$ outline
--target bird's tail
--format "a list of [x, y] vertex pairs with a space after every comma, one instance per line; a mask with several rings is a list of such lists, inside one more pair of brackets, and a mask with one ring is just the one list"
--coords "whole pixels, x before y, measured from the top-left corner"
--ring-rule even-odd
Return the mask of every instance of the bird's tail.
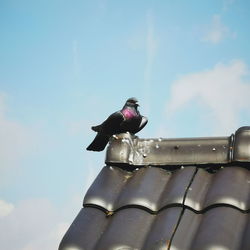
[[104, 150], [104, 149], [106, 146], [109, 140], [109, 136], [107, 135], [103, 135], [105, 134], [98, 133], [91, 144], [87, 147], [87, 150], [92, 151], [100, 151]]

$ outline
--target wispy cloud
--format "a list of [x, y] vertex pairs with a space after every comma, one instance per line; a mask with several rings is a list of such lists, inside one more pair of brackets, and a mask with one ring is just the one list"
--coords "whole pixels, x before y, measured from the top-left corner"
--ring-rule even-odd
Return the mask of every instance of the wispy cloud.
[[157, 40], [155, 32], [155, 28], [154, 17], [152, 11], [148, 11], [147, 16], [147, 24], [146, 43], [146, 62], [144, 74], [145, 86], [144, 85], [145, 90], [146, 100], [147, 105], [145, 108], [147, 113], [149, 112], [150, 100], [150, 98], [152, 75], [153, 66], [157, 50]]
[[[5, 232], [0, 234], [1, 249], [10, 250], [14, 250], [18, 249], [23, 250], [51, 250], [58, 249], [59, 244], [63, 236], [69, 227], [81, 207], [82, 194], [75, 194], [72, 198], [66, 201], [65, 204], [60, 206], [60, 209], [53, 203], [49, 200], [44, 198], [28, 199], [19, 201], [15, 205], [5, 200], [0, 200], [0, 232]], [[88, 167], [88, 172], [89, 172], [84, 189], [84, 193], [95, 176], [93, 168]]]
[[50, 250], [57, 249], [60, 241], [67, 228], [69, 227], [69, 223], [63, 222], [60, 214], [50, 201], [43, 199], [32, 199], [19, 202], [15, 206], [5, 201], [1, 201], [0, 206], [0, 211], [4, 207], [6, 212], [8, 210], [4, 217], [0, 217], [0, 231], [5, 233], [0, 234], [1, 249], [16, 250], [16, 249], [25, 250], [43, 250], [45, 249]]
[[250, 121], [249, 112], [250, 100], [249, 96], [250, 90], [250, 81], [246, 79], [246, 75], [249, 75], [250, 71], [247, 65], [242, 61], [238, 60], [226, 64], [218, 63], [212, 69], [183, 76], [172, 84], [171, 94], [171, 98], [167, 106], [168, 116], [177, 112], [181, 112], [186, 105], [194, 103], [195, 105], [199, 104], [204, 111], [197, 119], [196, 123], [201, 119], [205, 120], [205, 124], [209, 124], [209, 126], [213, 128], [213, 134], [229, 134], [240, 126], [240, 113], [241, 115], [243, 110], [248, 115], [249, 119], [248, 124]]
[[35, 133], [33, 133], [31, 128], [23, 125], [17, 121], [13, 121], [7, 118], [6, 113], [7, 108], [6, 103], [7, 94], [0, 93], [0, 152], [0, 157], [1, 161], [0, 168], [1, 175], [4, 171], [9, 170], [19, 165], [21, 161], [28, 153], [33, 152], [34, 144], [36, 139]]
[[207, 42], [214, 44], [217, 44], [227, 38], [234, 38], [236, 35], [236, 33], [232, 32], [227, 26], [222, 23], [220, 15], [214, 15], [212, 18], [211, 23], [207, 29], [206, 27], [205, 33], [202, 39], [202, 41]]

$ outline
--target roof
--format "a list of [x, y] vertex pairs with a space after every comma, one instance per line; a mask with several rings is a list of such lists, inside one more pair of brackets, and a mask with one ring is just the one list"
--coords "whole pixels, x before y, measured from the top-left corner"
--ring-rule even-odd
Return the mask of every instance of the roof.
[[[64, 250], [90, 249], [96, 250], [111, 249], [115, 250], [128, 249], [186, 249], [240, 249], [248, 249], [250, 242], [250, 222], [249, 218], [250, 204], [250, 174], [249, 170], [250, 162], [250, 127], [242, 127], [235, 134], [227, 138], [167, 139], [144, 139], [134, 138], [129, 135], [120, 135], [112, 139], [107, 152], [106, 161], [107, 165], [103, 168], [86, 194], [83, 203], [83, 207], [62, 240], [59, 249]], [[138, 151], [142, 156], [139, 162]], [[192, 156], [188, 156], [189, 151]], [[214, 153], [214, 158], [210, 155]], [[182, 157], [182, 162], [178, 156]], [[156, 151], [160, 148], [160, 152]]]

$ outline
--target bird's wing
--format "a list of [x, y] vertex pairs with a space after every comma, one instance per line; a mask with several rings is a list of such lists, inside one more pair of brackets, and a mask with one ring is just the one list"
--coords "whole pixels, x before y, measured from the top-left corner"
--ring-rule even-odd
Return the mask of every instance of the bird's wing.
[[96, 137], [94, 139], [91, 144], [87, 147], [87, 150], [92, 151], [100, 151], [104, 150], [104, 149], [106, 146], [109, 140], [109, 135], [104, 134], [100, 133], [97, 133]]
[[111, 134], [117, 133], [119, 131], [120, 125], [125, 119], [123, 115], [120, 111], [119, 111], [112, 114], [103, 122], [101, 126], [102, 126], [102, 130], [104, 133]]

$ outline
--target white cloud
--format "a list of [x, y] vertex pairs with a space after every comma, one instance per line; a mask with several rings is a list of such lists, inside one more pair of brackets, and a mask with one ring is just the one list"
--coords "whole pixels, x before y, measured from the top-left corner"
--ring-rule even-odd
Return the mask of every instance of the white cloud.
[[[23, 250], [53, 250], [58, 248], [59, 243], [68, 227], [69, 227], [69, 223], [61, 221], [60, 211], [55, 208], [48, 200], [44, 199], [35, 199], [23, 201], [16, 205], [14, 209], [12, 209], [10, 213], [4, 217], [0, 217], [0, 232], [2, 232], [0, 235], [1, 249], [10, 250], [14, 250], [18, 249]], [[2, 204], [10, 204], [7, 202], [2, 200]]]
[[212, 18], [211, 24], [210, 25], [205, 32], [205, 34], [202, 39], [202, 41], [211, 43], [216, 44], [220, 43], [221, 41], [227, 38], [233, 38], [237, 35], [235, 33], [231, 32], [229, 28], [221, 22], [221, 16], [219, 15], [214, 15]]
[[197, 121], [193, 122], [196, 123], [200, 119], [202, 119], [213, 128], [213, 134], [229, 134], [239, 127], [240, 115], [242, 111], [249, 114], [250, 98], [249, 99], [250, 87], [250, 81], [245, 78], [250, 73], [249, 69], [245, 63], [239, 60], [227, 64], [217, 63], [213, 69], [208, 70], [183, 76], [173, 83], [171, 91], [171, 98], [167, 106], [168, 116], [175, 113], [179, 112], [186, 107], [189, 103], [199, 104], [204, 111], [201, 117], [197, 117]]
[[0, 218], [3, 217], [8, 216], [14, 209], [14, 205], [3, 200], [0, 200]]
[[31, 128], [26, 127], [19, 122], [13, 121], [7, 118], [6, 113], [7, 108], [5, 103], [6, 95], [0, 92], [0, 157], [1, 161], [0, 168], [1, 175], [3, 172], [19, 165], [21, 160], [30, 152], [33, 151], [34, 144], [35, 138], [34, 134]]

